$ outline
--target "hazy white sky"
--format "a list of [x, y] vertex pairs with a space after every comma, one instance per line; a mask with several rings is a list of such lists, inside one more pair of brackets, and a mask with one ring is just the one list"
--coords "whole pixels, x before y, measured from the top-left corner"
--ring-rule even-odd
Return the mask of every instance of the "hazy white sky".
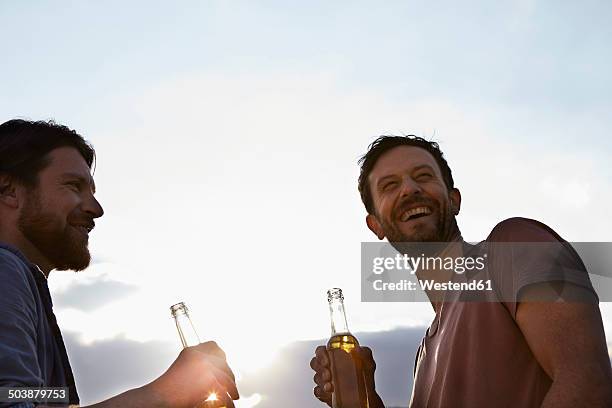
[[[499, 2], [356, 2], [216, 1], [171, 3], [157, 2], [0, 2], [0, 118], [54, 119], [79, 131], [97, 147], [97, 193], [106, 211], [90, 241], [96, 264], [82, 274], [54, 273], [51, 280], [59, 322], [86, 342], [122, 336], [139, 341], [177, 341], [167, 308], [181, 299], [191, 305], [202, 338], [218, 338], [239, 371], [248, 372], [269, 364], [279, 346], [296, 340], [324, 338], [330, 333], [324, 290], [335, 285], [345, 288], [350, 327], [359, 332], [426, 325], [433, 316], [428, 304], [376, 304], [359, 302], [360, 242], [374, 239], [364, 224], [365, 213], [356, 188], [357, 160], [375, 136], [385, 133], [412, 133], [439, 140], [464, 198], [459, 223], [466, 240], [481, 241], [496, 223], [511, 216], [536, 217], [572, 241], [609, 241], [611, 189], [609, 159], [612, 149], [610, 20], [612, 5], [604, 1], [575, 2], [522, 0]], [[609, 340], [612, 336], [612, 307], [602, 305]]]

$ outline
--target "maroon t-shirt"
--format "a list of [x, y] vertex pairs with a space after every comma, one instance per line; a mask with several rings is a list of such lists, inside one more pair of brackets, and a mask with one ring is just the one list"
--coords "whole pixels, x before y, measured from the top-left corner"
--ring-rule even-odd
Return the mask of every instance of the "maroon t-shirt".
[[[410, 404], [410, 408], [465, 407], [473, 408], [486, 407], [539, 407], [551, 385], [551, 380], [536, 360], [515, 320], [518, 296], [521, 289], [535, 283], [558, 281], [568, 281], [586, 288], [594, 292], [583, 263], [577, 253], [550, 228], [537, 221], [521, 218], [513, 218], [501, 222], [493, 230], [486, 240], [475, 246], [467, 246], [467, 251], [488, 252], [486, 275], [494, 282], [495, 290], [490, 294], [500, 301], [461, 301], [461, 294], [457, 292], [448, 292], [446, 300], [428, 329], [418, 349], [415, 363], [413, 391]], [[527, 256], [519, 250], [495, 250], [496, 243], [511, 243], [515, 242], [555, 243], [557, 251], [553, 256], [547, 252]]]

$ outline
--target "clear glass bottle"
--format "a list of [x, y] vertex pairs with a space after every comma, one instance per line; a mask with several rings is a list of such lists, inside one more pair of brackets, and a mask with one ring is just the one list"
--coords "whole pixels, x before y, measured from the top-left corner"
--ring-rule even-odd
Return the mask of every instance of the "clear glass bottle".
[[[184, 302], [180, 302], [170, 307], [171, 313], [176, 325], [177, 329], [183, 348], [199, 345], [201, 342], [196, 330], [190, 318], [188, 309]], [[216, 394], [213, 391], [209, 396], [199, 407], [204, 408], [226, 408], [224, 404], [218, 399]]]
[[343, 300], [342, 290], [338, 288], [333, 288], [327, 291], [331, 322], [331, 336], [327, 344], [327, 349], [331, 364], [332, 382], [334, 389], [332, 395], [332, 408], [367, 408], [371, 406], [365, 382], [365, 378], [361, 360], [356, 355], [354, 349], [359, 346], [358, 340], [349, 332]]

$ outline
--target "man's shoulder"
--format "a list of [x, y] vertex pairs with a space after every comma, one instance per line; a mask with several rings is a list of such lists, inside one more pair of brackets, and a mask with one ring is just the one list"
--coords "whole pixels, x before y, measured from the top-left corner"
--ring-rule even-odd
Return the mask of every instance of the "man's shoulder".
[[0, 310], [0, 386], [44, 386], [44, 376], [39, 359], [42, 347], [47, 341], [41, 341], [41, 319], [45, 317], [42, 311], [35, 279], [30, 270], [31, 265], [13, 247], [0, 245]]
[[36, 284], [30, 271], [29, 266], [22, 258], [6, 247], [0, 245], [0, 281], [3, 283], [0, 286], [0, 292], [3, 297], [13, 295], [28, 293], [32, 296], [34, 295], [33, 290]]
[[542, 222], [532, 219], [520, 217], [512, 217], [499, 222], [491, 231], [486, 240], [488, 242], [560, 242], [566, 241], [558, 235], [554, 230]]
[[16, 273], [25, 278], [29, 272], [29, 266], [16, 254], [3, 245], [0, 245], [0, 273]]

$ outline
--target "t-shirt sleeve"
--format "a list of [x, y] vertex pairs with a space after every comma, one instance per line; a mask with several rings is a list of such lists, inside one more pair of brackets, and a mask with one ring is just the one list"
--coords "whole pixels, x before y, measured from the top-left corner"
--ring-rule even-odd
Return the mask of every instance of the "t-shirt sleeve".
[[[514, 319], [516, 315], [516, 309], [524, 289], [531, 285], [549, 283], [550, 291], [542, 291], [542, 293], [552, 293], [560, 299], [578, 299], [577, 293], [586, 293], [586, 298], [583, 294], [581, 300], [597, 302], [597, 296], [594, 290], [585, 266], [580, 257], [573, 247], [548, 226], [537, 221], [523, 218], [512, 218], [502, 222], [495, 227], [488, 239], [494, 254], [492, 271], [491, 275], [499, 291], [502, 301]], [[530, 300], [549, 301], [550, 297], [536, 298]], [[581, 287], [581, 291], [573, 291], [572, 284]]]
[[[36, 337], [37, 317], [36, 305], [33, 292], [28, 280], [29, 271], [19, 262], [11, 256], [4, 255], [0, 250], [0, 387], [21, 386], [43, 386], [43, 381], [37, 355]], [[0, 407], [7, 406], [0, 403]]]

